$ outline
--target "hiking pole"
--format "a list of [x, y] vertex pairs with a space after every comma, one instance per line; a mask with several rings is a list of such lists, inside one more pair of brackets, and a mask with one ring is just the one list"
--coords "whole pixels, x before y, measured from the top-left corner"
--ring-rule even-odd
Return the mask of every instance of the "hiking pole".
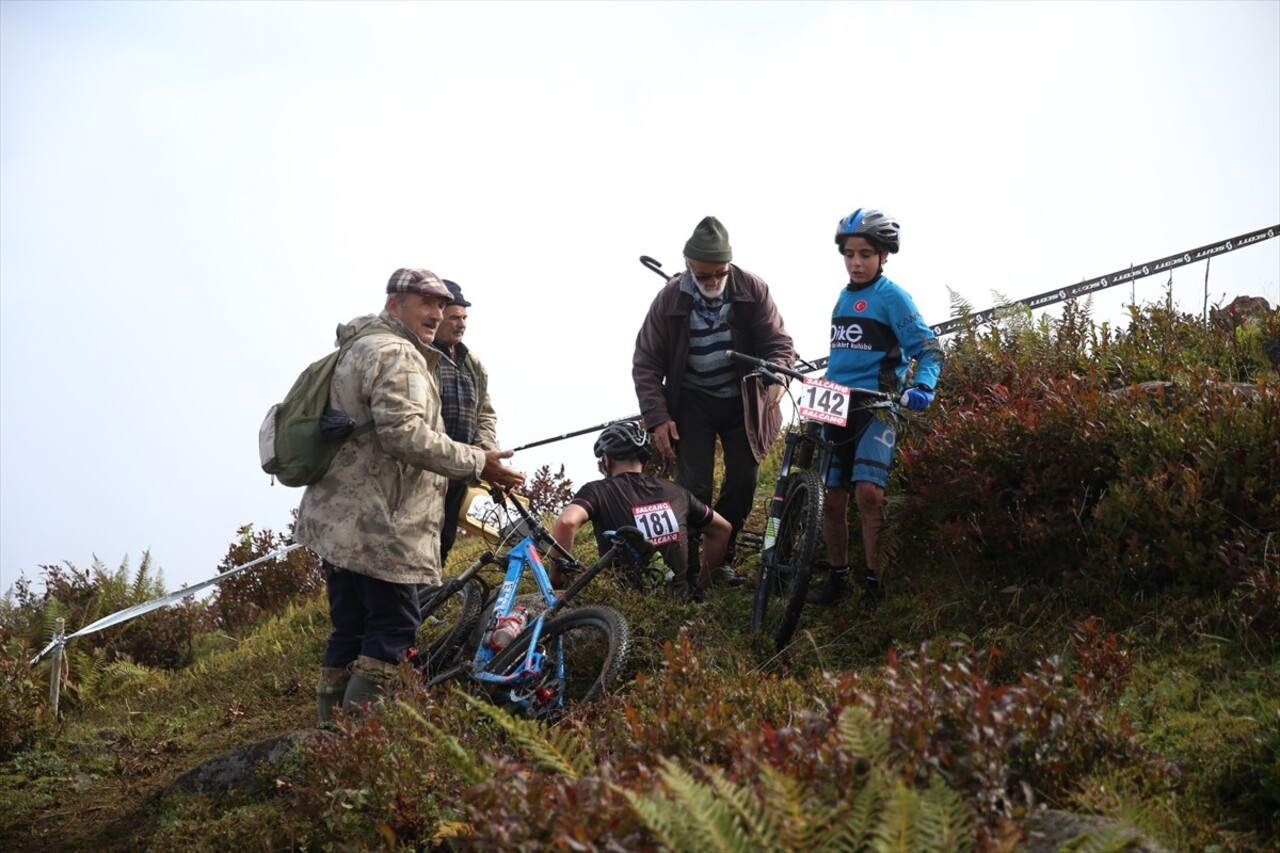
[[648, 256], [642, 255], [639, 259], [643, 266], [651, 270], [666, 280], [670, 277], [669, 274], [662, 270], [660, 262]]
[[640, 421], [641, 415], [637, 414], [630, 416], [616, 419], [594, 426], [585, 428], [554, 437], [544, 439], [526, 444], [515, 448], [511, 448], [512, 452], [523, 450], [551, 443], [585, 434], [590, 432], [602, 430], [616, 423]]

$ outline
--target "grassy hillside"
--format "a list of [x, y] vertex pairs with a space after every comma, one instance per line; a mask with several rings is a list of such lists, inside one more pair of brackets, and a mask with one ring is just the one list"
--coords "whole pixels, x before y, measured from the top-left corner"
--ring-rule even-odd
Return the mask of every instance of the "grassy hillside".
[[[25, 670], [58, 615], [74, 627], [157, 591], [149, 570], [53, 568], [50, 598], [21, 587], [0, 606], [0, 848], [29, 850], [356, 849], [823, 849], [1011, 849], [1025, 834], [1025, 818], [1041, 805], [1114, 818], [1173, 850], [1272, 850], [1280, 843], [1280, 381], [1267, 352], [1280, 335], [1280, 311], [1208, 328], [1165, 305], [1136, 311], [1124, 331], [1095, 326], [1079, 306], [1069, 306], [1061, 321], [1037, 323], [1015, 312], [991, 329], [950, 339], [939, 404], [901, 442], [885, 539], [891, 600], [874, 610], [857, 598], [831, 611], [807, 607], [796, 643], [779, 655], [745, 637], [750, 592], [716, 589], [703, 607], [633, 593], [601, 576], [582, 597], [622, 609], [636, 636], [629, 680], [618, 693], [545, 730], [491, 710], [463, 690], [409, 690], [369, 721], [345, 723], [342, 736], [314, 740], [268, 771], [254, 795], [157, 794], [185, 771], [228, 748], [314, 725], [314, 676], [329, 626], [311, 558], [298, 551], [263, 579], [242, 581], [207, 605], [192, 602], [70, 644], [70, 682], [59, 721], [47, 714], [48, 663]], [[244, 529], [229, 550], [225, 568], [269, 550], [286, 537]], [[1128, 835], [1120, 830], [1088, 839], [1095, 849], [1124, 849]], [[453, 569], [466, 564], [484, 545], [465, 541], [454, 554]], [[756, 514], [771, 490], [776, 457], [765, 464]]]

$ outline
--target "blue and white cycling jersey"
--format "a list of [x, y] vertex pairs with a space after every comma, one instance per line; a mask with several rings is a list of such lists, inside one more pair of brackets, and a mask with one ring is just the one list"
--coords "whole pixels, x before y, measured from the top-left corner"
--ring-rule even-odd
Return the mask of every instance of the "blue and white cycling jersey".
[[925, 323], [909, 294], [882, 274], [872, 282], [856, 288], [851, 284], [841, 291], [832, 314], [830, 333], [830, 353], [826, 376], [828, 380], [850, 387], [893, 392], [900, 391], [911, 360], [918, 361], [912, 381], [935, 389], [943, 361], [942, 350], [930, 327]]

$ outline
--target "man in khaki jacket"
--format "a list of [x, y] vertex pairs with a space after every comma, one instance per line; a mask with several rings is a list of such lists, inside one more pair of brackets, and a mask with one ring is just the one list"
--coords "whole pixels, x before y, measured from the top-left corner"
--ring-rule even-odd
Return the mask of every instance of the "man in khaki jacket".
[[339, 703], [348, 712], [379, 696], [393, 677], [420, 624], [417, 585], [438, 585], [441, 581], [439, 543], [447, 479], [485, 480], [502, 487], [518, 486], [524, 476], [500, 463], [511, 451], [486, 450], [453, 441], [445, 433], [434, 366], [441, 354], [430, 345], [452, 294], [434, 273], [419, 269], [399, 269], [389, 279], [385, 309], [377, 316], [363, 316], [339, 328], [339, 346], [370, 326], [382, 326], [387, 333], [366, 335], [354, 342], [335, 368], [329, 403], [359, 424], [372, 421], [375, 427], [346, 441], [323, 477], [304, 491], [296, 531], [297, 539], [322, 557], [333, 629], [326, 649], [318, 689], [319, 718], [325, 722]]

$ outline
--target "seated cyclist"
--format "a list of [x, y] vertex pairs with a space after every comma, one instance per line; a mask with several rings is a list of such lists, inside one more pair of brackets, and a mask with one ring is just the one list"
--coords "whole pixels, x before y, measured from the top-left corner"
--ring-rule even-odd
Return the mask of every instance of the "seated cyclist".
[[[902, 406], [921, 411], [931, 403], [944, 355], [930, 327], [924, 322], [909, 294], [882, 274], [888, 255], [899, 252], [901, 227], [893, 218], [878, 210], [858, 209], [840, 221], [835, 238], [850, 280], [839, 295], [831, 319], [830, 352], [826, 379], [848, 387], [901, 394]], [[866, 563], [864, 590], [871, 603], [882, 601], [878, 544], [883, 521], [884, 492], [893, 460], [896, 432], [894, 420], [867, 410], [853, 412], [846, 427], [826, 426], [826, 437], [837, 445], [828, 476], [824, 507], [823, 530], [830, 572], [825, 585], [810, 591], [809, 602], [832, 605], [848, 594], [849, 555], [848, 502], [852, 487], [861, 523]], [[916, 362], [911, 388], [902, 387], [912, 360]]]
[[[710, 586], [712, 568], [721, 565], [732, 528], [729, 522], [681, 486], [642, 472], [653, 451], [649, 433], [636, 423], [625, 422], [609, 425], [593, 445], [599, 469], [605, 478], [583, 485], [555, 522], [553, 536], [561, 546], [571, 551], [577, 529], [586, 521], [592, 522], [599, 551], [603, 554], [611, 545], [602, 534], [626, 525], [635, 526], [656, 547], [674, 576], [672, 583], [676, 592], [686, 591], [695, 602], [705, 601], [705, 590]], [[696, 579], [688, 571], [687, 546], [691, 529], [702, 531], [701, 566]], [[551, 580], [558, 589], [564, 583], [563, 576], [551, 561]]]

